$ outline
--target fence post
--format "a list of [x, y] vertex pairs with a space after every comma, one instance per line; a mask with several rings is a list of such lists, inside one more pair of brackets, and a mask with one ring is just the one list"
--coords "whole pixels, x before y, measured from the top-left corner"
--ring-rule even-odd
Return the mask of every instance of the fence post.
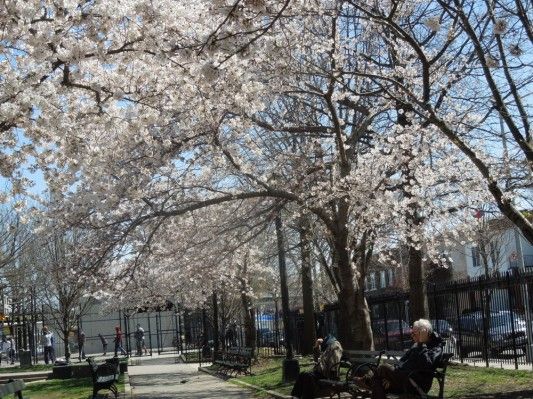
[[459, 301], [458, 291], [457, 286], [457, 282], [455, 282], [454, 285], [454, 292], [456, 307], [456, 311], [457, 325], [459, 337], [458, 346], [459, 344], [458, 352], [460, 359], [461, 363], [463, 363], [462, 339], [462, 329], [460, 316]]
[[213, 341], [214, 343], [212, 359], [214, 363], [215, 360], [219, 350], [219, 334], [218, 311], [218, 304], [217, 295], [216, 291], [213, 291], [213, 298], [212, 296], [213, 304], [213, 335], [214, 333]]
[[151, 325], [150, 318], [151, 320], [150, 313], [151, 312], [147, 312], [147, 320], [149, 335], [150, 354], [150, 356], [153, 356], [152, 345], [152, 334]]
[[[487, 367], [489, 367], [489, 361], [487, 329], [487, 323], [485, 311], [485, 304], [486, 300], [485, 289], [482, 284], [482, 280], [483, 279], [479, 278], [478, 283], [480, 291], [480, 299], [482, 319], [483, 333], [483, 345], [482, 356], [484, 359]], [[488, 308], [490, 312], [490, 304], [488, 304]], [[490, 313], [488, 316], [490, 317]]]
[[440, 316], [438, 311], [437, 296], [436, 289], [436, 285], [437, 284], [433, 283], [433, 298], [434, 308], [434, 312], [436, 323], [437, 324], [436, 327], [437, 331], [439, 331], [439, 324]]
[[403, 325], [402, 321], [404, 320], [405, 307], [405, 303], [403, 299], [402, 300], [397, 302], [398, 306], [399, 320], [398, 319], [399, 326], [398, 326], [400, 334], [400, 346], [399, 350], [403, 350], [404, 348], [404, 342]]
[[510, 278], [509, 271], [506, 271], [507, 295], [508, 293], [508, 308], [510, 316], [511, 322], [511, 327], [513, 347], [514, 361], [515, 365], [515, 369], [518, 369], [518, 362], [517, 358], [516, 347], [514, 317], [512, 306], [511, 283]]
[[124, 313], [124, 324], [125, 328], [126, 344], [126, 351], [130, 357], [131, 355], [130, 329], [129, 322], [129, 314], [126, 310]]
[[156, 312], [156, 321], [155, 319], [156, 325], [156, 331], [157, 347], [158, 355], [162, 354], [161, 353], [160, 343], [159, 328], [159, 323], [160, 313], [159, 310], [157, 314]]
[[384, 309], [384, 313], [383, 311], [384, 317], [384, 331], [385, 343], [385, 347], [388, 351], [389, 349], [388, 329], [388, 322], [387, 303], [385, 302], [382, 303]]

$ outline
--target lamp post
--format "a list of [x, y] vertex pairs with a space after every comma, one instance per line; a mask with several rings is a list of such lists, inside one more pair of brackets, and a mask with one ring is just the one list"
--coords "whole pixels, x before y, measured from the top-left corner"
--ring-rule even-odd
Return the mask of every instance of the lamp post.
[[213, 352], [213, 360], [214, 362], [219, 351], [219, 334], [218, 311], [218, 305], [217, 292], [213, 291], [212, 297], [213, 307], [213, 335], [214, 333], [213, 339], [214, 343]]
[[289, 313], [289, 298], [287, 282], [287, 277], [285, 255], [285, 248], [281, 216], [280, 218], [279, 212], [276, 216], [275, 221], [277, 240], [279, 263], [281, 290], [282, 307], [286, 352], [286, 357], [283, 361], [282, 366], [282, 377], [284, 382], [292, 381], [296, 379], [299, 373], [299, 364], [297, 359], [294, 360], [292, 344], [292, 330], [290, 326]]

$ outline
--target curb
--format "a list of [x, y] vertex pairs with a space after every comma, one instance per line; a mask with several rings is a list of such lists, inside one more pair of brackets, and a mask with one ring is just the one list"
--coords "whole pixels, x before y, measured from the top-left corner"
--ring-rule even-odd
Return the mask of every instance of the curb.
[[[233, 377], [230, 382], [238, 384], [255, 391], [260, 392], [266, 393], [272, 397], [278, 399], [297, 399], [292, 396], [284, 395], [279, 393], [275, 391], [268, 390], [243, 381], [241, 381]], [[206, 373], [218, 378], [221, 378], [216, 373], [203, 367], [199, 367], [198, 370]]]
[[133, 398], [133, 394], [131, 386], [129, 380], [129, 375], [126, 371], [124, 374], [124, 380], [125, 398]]

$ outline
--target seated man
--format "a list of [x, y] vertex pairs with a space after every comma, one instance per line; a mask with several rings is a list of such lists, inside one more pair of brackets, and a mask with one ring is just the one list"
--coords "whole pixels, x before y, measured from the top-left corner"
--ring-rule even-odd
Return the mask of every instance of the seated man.
[[379, 365], [374, 373], [371, 371], [362, 377], [355, 377], [355, 383], [361, 387], [372, 391], [372, 399], [386, 399], [386, 393], [418, 393], [416, 388], [409, 381], [410, 377], [424, 392], [428, 392], [431, 387], [433, 378], [432, 373], [424, 372], [410, 373], [416, 370], [424, 370], [433, 371], [436, 365], [436, 361], [440, 358], [443, 352], [444, 340], [432, 331], [432, 327], [429, 321], [424, 319], [420, 319], [413, 324], [411, 334], [414, 344], [400, 359], [397, 365], [393, 365], [385, 363]]
[[322, 340], [319, 338], [316, 345], [320, 345], [321, 353], [315, 366], [313, 371], [300, 373], [296, 381], [292, 390], [291, 395], [302, 399], [313, 399], [319, 391], [318, 380], [324, 378], [328, 378], [331, 371], [341, 360], [343, 350], [341, 344], [332, 335], [328, 335]]

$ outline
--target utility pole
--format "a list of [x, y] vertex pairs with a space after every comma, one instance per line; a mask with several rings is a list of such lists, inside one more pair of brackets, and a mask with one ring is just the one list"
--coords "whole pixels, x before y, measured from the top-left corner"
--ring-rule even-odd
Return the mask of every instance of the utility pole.
[[286, 349], [286, 357], [283, 361], [282, 366], [282, 377], [284, 382], [293, 381], [296, 379], [299, 373], [299, 364], [297, 359], [294, 360], [292, 344], [292, 330], [290, 326], [289, 313], [289, 299], [287, 279], [284, 238], [282, 228], [282, 221], [279, 212], [276, 216], [275, 221], [277, 240], [281, 288], [282, 309]]

